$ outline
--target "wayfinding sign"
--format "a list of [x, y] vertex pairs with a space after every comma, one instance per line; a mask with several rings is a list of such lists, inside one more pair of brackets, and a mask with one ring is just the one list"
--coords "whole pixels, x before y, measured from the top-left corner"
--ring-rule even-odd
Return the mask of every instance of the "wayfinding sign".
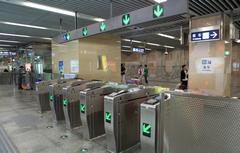
[[158, 4], [154, 6], [153, 7], [153, 18], [158, 18], [164, 15], [164, 7], [163, 9], [162, 5]]
[[202, 31], [192, 32], [191, 35], [191, 41], [194, 42], [210, 41], [220, 40], [220, 29], [214, 29], [212, 30]]

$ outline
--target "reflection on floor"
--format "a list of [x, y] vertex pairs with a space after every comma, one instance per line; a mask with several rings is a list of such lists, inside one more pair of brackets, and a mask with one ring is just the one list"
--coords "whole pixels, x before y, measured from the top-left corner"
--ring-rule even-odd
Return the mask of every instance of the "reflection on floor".
[[84, 152], [85, 147], [88, 153], [105, 153], [107, 152], [105, 148], [104, 140], [98, 141], [86, 141], [81, 138], [81, 134], [76, 131], [72, 132], [65, 130], [65, 124], [59, 124], [57, 125], [53, 123], [51, 114], [50, 112], [42, 114], [39, 113], [38, 109], [38, 105], [36, 101], [36, 97], [34, 92], [26, 91], [21, 91], [15, 90], [13, 86], [8, 86], [0, 85], [0, 126], [2, 126], [12, 141], [16, 146], [20, 153], [78, 153]]

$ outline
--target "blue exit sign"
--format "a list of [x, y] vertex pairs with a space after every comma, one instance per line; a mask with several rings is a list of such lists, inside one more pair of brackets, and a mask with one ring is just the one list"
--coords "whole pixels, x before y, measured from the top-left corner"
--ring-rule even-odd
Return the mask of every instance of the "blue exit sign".
[[202, 31], [198, 32], [192, 32], [191, 35], [191, 41], [194, 42], [200, 42], [209, 41], [220, 40], [220, 31], [219, 29], [215, 29], [215, 30]]

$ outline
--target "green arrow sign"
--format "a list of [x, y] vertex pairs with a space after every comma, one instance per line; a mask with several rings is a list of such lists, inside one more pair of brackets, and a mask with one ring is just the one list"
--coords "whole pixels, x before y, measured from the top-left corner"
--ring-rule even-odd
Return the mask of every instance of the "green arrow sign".
[[153, 18], [158, 18], [164, 15], [164, 8], [160, 5], [159, 4], [154, 6], [153, 7]]
[[122, 16], [122, 25], [125, 26], [130, 24], [130, 14], [126, 14]]
[[100, 32], [102, 32], [106, 30], [107, 26], [104, 22], [101, 22], [99, 26]]
[[52, 94], [51, 96], [50, 94], [49, 98], [50, 102], [53, 102], [53, 98], [54, 99]]
[[67, 106], [69, 102], [68, 99], [64, 98], [63, 101], [63, 105], [66, 107]]
[[85, 36], [83, 37], [88, 36], [88, 28], [86, 27], [85, 26], [82, 30], [82, 35]]
[[111, 113], [110, 112], [106, 112], [105, 115], [105, 119], [107, 123], [111, 123]]
[[151, 125], [146, 123], [143, 123], [142, 129], [142, 133], [144, 136], [151, 137]]
[[85, 115], [86, 109], [86, 105], [84, 104], [80, 104], [80, 109], [81, 113], [84, 113]]

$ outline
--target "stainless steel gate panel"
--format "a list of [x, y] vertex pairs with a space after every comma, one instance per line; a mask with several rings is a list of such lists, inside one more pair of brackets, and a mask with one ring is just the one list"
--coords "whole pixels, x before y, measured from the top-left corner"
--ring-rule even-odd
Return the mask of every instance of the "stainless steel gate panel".
[[141, 144], [141, 153], [148, 153], [146, 152], [153, 153], [157, 153], [157, 129], [158, 124], [157, 124], [159, 113], [160, 98], [159, 96], [152, 99], [151, 99], [141, 105], [141, 119], [140, 126]]
[[127, 89], [130, 87], [128, 86], [122, 86], [118, 84], [113, 84], [109, 83], [111, 84], [105, 84], [107, 85], [94, 89], [87, 89], [83, 91], [81, 91], [80, 96], [81, 109], [83, 106], [85, 109], [81, 111], [81, 119], [83, 123], [84, 134], [84, 138], [87, 139], [92, 139], [100, 136], [105, 134], [104, 121], [104, 96], [123, 89]]
[[63, 104], [64, 113], [66, 121], [66, 128], [68, 129], [72, 129], [78, 127], [82, 125], [80, 114], [80, 100], [79, 95], [80, 97], [80, 91], [81, 91], [87, 88], [94, 87], [102, 86], [104, 83], [100, 81], [91, 81], [93, 82], [86, 81], [82, 82], [82, 83], [75, 86], [70, 86], [66, 87], [63, 89], [64, 93], [64, 97]]
[[131, 149], [139, 145], [140, 141], [140, 104], [153, 96], [158, 94], [156, 89], [152, 88], [146, 88], [142, 89], [138, 88], [132, 88], [127, 90], [123, 90], [117, 93], [113, 93], [105, 97], [104, 104], [105, 110], [105, 126], [107, 142], [107, 149], [113, 152], [131, 152]]
[[63, 105], [62, 103], [63, 99], [63, 95], [62, 91], [63, 87], [67, 86], [76, 81], [78, 80], [68, 79], [66, 80], [61, 80], [54, 84], [50, 85], [49, 86], [49, 97], [50, 105], [54, 120], [58, 122], [58, 121], [62, 121], [65, 120], [64, 114], [63, 111]]
[[41, 114], [42, 113], [46, 111], [50, 111], [51, 110], [49, 100], [49, 91], [48, 89], [49, 85], [56, 83], [59, 80], [52, 80], [50, 81], [45, 81], [37, 82], [36, 85], [36, 90], [38, 97], [38, 101], [40, 109]]
[[221, 153], [234, 153], [240, 151], [240, 119], [240, 101], [235, 99], [219, 97], [197, 95], [188, 93], [165, 92], [171, 94], [171, 98], [167, 101], [161, 102], [161, 120], [160, 118], [161, 123], [160, 130], [162, 134], [162, 142], [159, 143], [160, 152], [169, 153]]

